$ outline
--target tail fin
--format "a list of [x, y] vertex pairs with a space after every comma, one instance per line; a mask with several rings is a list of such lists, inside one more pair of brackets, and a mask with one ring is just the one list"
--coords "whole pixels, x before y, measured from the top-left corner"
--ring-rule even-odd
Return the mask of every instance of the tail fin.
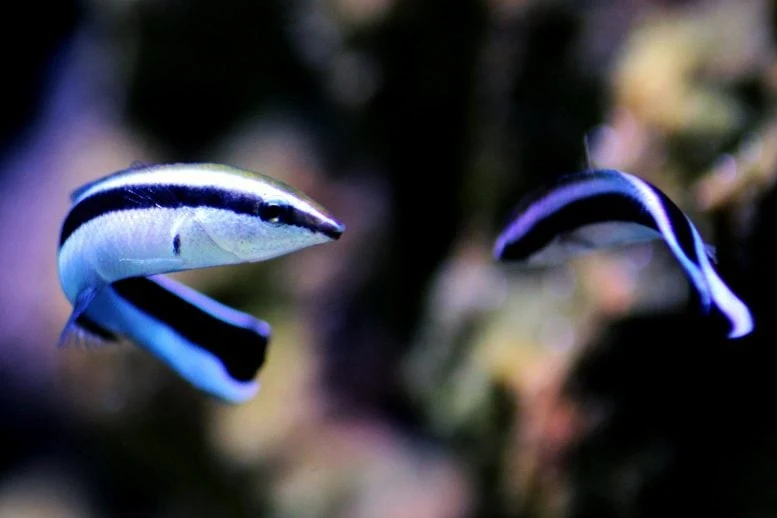
[[122, 333], [160, 358], [192, 384], [213, 395], [232, 402], [241, 402], [252, 397], [259, 386], [254, 380], [264, 362], [271, 329], [268, 323], [221, 304], [165, 276], [154, 276], [147, 278], [130, 278], [113, 283], [95, 303], [103, 307], [94, 309], [94, 314], [116, 323]]

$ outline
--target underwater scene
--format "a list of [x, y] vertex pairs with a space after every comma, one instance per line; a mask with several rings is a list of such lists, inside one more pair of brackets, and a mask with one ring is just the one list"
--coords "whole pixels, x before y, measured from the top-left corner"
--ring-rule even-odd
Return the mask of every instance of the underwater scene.
[[222, 0], [66, 0], [41, 4], [9, 2], [4, 20], [5, 91], [0, 103], [0, 518], [615, 518], [685, 516], [754, 518], [777, 516], [777, 420], [764, 405], [777, 395], [777, 7], [768, 0]]

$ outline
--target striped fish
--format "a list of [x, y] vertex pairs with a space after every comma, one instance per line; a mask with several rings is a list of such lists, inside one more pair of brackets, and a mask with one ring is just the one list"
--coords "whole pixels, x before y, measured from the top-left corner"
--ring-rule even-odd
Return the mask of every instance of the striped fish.
[[590, 170], [563, 176], [553, 183], [528, 195], [519, 206], [513, 219], [496, 241], [493, 255], [500, 260], [521, 262], [528, 265], [551, 265], [565, 261], [577, 255], [600, 249], [662, 238], [683, 269], [699, 296], [703, 308], [707, 313], [716, 308], [730, 322], [728, 338], [737, 338], [749, 334], [753, 328], [753, 319], [747, 306], [732, 292], [713, 267], [714, 250], [705, 244], [693, 223], [666, 195], [653, 185], [630, 174], [614, 170]]
[[91, 343], [115, 342], [124, 336], [154, 354], [194, 386], [225, 401], [238, 403], [253, 397], [259, 387], [255, 377], [263, 363], [271, 327], [265, 322], [223, 305], [161, 274], [193, 269], [266, 260], [339, 238], [345, 227], [311, 199], [283, 183], [260, 174], [219, 164], [173, 164], [146, 166], [134, 163], [132, 167], [83, 186], [72, 194], [72, 206], [62, 225], [57, 265], [62, 289], [74, 308], [60, 338], [60, 346], [83, 336]]

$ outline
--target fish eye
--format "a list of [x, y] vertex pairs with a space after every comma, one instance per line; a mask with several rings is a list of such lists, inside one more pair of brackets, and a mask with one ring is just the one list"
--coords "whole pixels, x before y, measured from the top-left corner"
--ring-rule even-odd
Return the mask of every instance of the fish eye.
[[268, 202], [260, 205], [259, 210], [259, 215], [262, 220], [270, 223], [275, 224], [280, 223], [284, 207], [280, 203], [274, 202]]

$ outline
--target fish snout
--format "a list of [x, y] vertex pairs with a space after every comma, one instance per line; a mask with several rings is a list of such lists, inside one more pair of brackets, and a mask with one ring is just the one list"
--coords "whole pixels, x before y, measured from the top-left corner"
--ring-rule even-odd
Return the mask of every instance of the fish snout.
[[345, 230], [345, 225], [331, 217], [322, 220], [318, 226], [318, 233], [322, 234], [332, 240], [337, 240], [341, 237]]

